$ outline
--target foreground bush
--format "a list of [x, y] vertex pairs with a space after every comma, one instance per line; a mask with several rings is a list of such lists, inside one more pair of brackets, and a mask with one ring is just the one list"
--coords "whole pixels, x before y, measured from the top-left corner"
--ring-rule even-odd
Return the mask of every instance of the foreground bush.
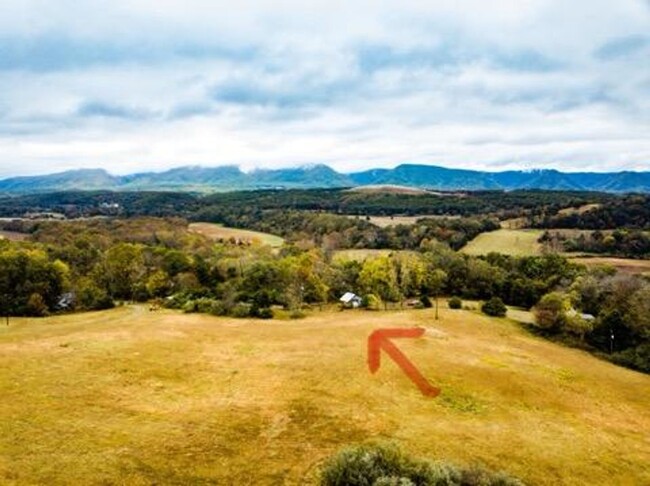
[[524, 484], [503, 473], [496, 473], [480, 468], [462, 468], [443, 462], [435, 462], [409, 457], [396, 447], [390, 446], [358, 446], [344, 449], [329, 459], [322, 468], [320, 482], [322, 486], [465, 486], [516, 486]]

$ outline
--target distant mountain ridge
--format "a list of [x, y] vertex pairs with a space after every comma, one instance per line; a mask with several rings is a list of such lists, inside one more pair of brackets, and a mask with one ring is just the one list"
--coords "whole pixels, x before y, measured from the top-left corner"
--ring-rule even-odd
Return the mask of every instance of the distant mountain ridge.
[[235, 166], [208, 167], [194, 166], [180, 167], [158, 173], [150, 172], [119, 176], [112, 175], [103, 169], [81, 169], [46, 175], [16, 177], [0, 180], [0, 194], [18, 194], [75, 190], [140, 190], [195, 191], [203, 192], [273, 188], [330, 188], [374, 185], [395, 185], [434, 190], [505, 190], [528, 189], [563, 190], [616, 192], [650, 192], [650, 172], [636, 172], [626, 171], [606, 173], [581, 172], [569, 173], [545, 169], [518, 171], [489, 172], [413, 164], [404, 164], [391, 169], [374, 169], [348, 174], [340, 173], [325, 165], [317, 165], [285, 169], [259, 169], [247, 173]]

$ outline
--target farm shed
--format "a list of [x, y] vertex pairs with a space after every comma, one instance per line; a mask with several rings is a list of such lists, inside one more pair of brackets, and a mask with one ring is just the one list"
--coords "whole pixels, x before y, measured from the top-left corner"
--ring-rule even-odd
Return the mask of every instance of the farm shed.
[[360, 297], [352, 292], [347, 292], [339, 299], [342, 304], [347, 307], [356, 308], [360, 307], [362, 301], [361, 297]]

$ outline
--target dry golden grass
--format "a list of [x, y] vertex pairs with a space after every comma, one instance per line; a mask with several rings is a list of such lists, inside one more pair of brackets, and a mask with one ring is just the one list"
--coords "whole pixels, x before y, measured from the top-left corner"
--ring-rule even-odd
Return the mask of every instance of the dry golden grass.
[[0, 230], [0, 239], [7, 239], [13, 241], [22, 241], [26, 240], [29, 235], [28, 234], [10, 231], [6, 231]]
[[249, 243], [255, 243], [268, 245], [274, 247], [280, 247], [284, 242], [283, 238], [278, 236], [265, 233], [234, 228], [225, 227], [219, 224], [209, 223], [193, 223], [189, 225], [189, 230], [203, 235], [214, 240], [228, 240], [232, 238], [238, 241]]
[[[316, 313], [301, 321], [253, 321], [180, 314], [172, 311], [147, 312], [144, 307], [125, 307], [109, 311], [39, 319], [14, 319], [8, 328], [0, 327], [0, 484], [312, 484], [321, 461], [345, 444], [392, 439], [414, 454], [466, 463], [480, 461], [489, 467], [506, 470], [532, 484], [605, 485], [650, 483], [650, 377], [532, 336], [507, 319], [492, 319], [467, 311], [442, 310], [442, 319], [434, 322], [431, 310], [384, 312], [353, 311]], [[366, 338], [374, 328], [426, 326], [428, 338], [401, 341], [397, 344], [443, 392], [437, 399], [424, 398], [396, 366], [384, 357], [381, 370], [373, 377], [366, 368]]]
[[590, 204], [586, 204], [577, 208], [569, 207], [558, 211], [558, 215], [562, 215], [583, 214], [592, 210], [598, 208], [602, 205], [598, 203], [592, 203]]
[[399, 253], [407, 253], [410, 251], [408, 250], [373, 249], [347, 249], [343, 250], [338, 250], [334, 253], [333, 258], [335, 261], [339, 262], [347, 260], [352, 260], [362, 262], [370, 258], [374, 258]]
[[532, 256], [541, 254], [543, 245], [537, 241], [543, 233], [543, 230], [527, 229], [502, 229], [494, 231], [480, 234], [459, 251], [463, 253], [471, 255], [485, 255], [491, 252], [495, 252], [517, 256]]
[[569, 259], [573, 262], [582, 264], [588, 267], [611, 266], [615, 268], [620, 272], [628, 274], [650, 274], [650, 260], [645, 260], [609, 257], [600, 257], [596, 256], [590, 257], [582, 256], [584, 257], [574, 257]]
[[399, 225], [413, 225], [419, 220], [424, 218], [437, 219], [459, 219], [459, 216], [430, 215], [408, 216], [371, 216], [367, 217], [363, 216], [349, 215], [348, 217], [353, 219], [362, 218], [375, 225], [382, 228]]

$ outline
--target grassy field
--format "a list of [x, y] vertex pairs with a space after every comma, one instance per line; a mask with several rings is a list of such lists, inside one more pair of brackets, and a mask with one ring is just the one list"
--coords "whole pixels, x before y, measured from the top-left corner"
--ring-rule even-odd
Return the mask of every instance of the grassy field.
[[226, 227], [219, 224], [209, 223], [193, 223], [189, 225], [189, 230], [195, 232], [202, 234], [214, 240], [227, 240], [231, 238], [240, 241], [252, 243], [254, 242], [267, 245], [274, 247], [280, 247], [284, 242], [283, 238], [275, 235], [253, 231]]
[[400, 253], [407, 252], [410, 250], [373, 249], [347, 249], [343, 250], [337, 250], [334, 254], [333, 259], [336, 261], [353, 260], [362, 262], [369, 258], [374, 258], [382, 256], [387, 256], [394, 253]]
[[537, 242], [543, 232], [542, 230], [528, 229], [502, 229], [494, 231], [482, 233], [472, 240], [464, 247], [459, 251], [471, 255], [483, 255], [493, 252], [497, 252], [511, 255], [520, 256], [540, 255], [542, 251], [542, 244]]
[[349, 215], [348, 217], [353, 219], [362, 218], [375, 225], [382, 228], [399, 225], [413, 225], [420, 219], [426, 218], [437, 219], [459, 219], [459, 216], [452, 215], [448, 216], [438, 215], [400, 216], [371, 216], [367, 217], [363, 216]]
[[[529, 335], [509, 319], [491, 319], [469, 311], [442, 309], [440, 321], [434, 321], [432, 311], [371, 312], [357, 311], [316, 313], [300, 321], [254, 321], [181, 314], [170, 311], [148, 312], [145, 307], [136, 306], [95, 313], [37, 319], [14, 319], [8, 327], [0, 326], [0, 484], [312, 484], [322, 460], [346, 444], [391, 439], [412, 453], [467, 464], [477, 462], [515, 474], [531, 484], [556, 485], [650, 484], [650, 377]], [[437, 399], [424, 398], [395, 365], [384, 357], [379, 373], [370, 376], [366, 366], [366, 338], [376, 328], [426, 326], [426, 338], [396, 343], [443, 392]]]
[[13, 241], [23, 241], [29, 236], [28, 234], [10, 231], [6, 231], [0, 230], [0, 239], [7, 239]]
[[564, 216], [576, 214], [582, 214], [598, 208], [602, 205], [598, 203], [591, 203], [575, 208], [572, 207], [563, 209], [557, 212], [558, 214]]
[[601, 257], [597, 256], [589, 257], [583, 256], [570, 258], [571, 261], [585, 265], [589, 267], [594, 267], [606, 265], [616, 268], [619, 272], [629, 274], [635, 274], [650, 275], [650, 260], [645, 260], [610, 257]]

